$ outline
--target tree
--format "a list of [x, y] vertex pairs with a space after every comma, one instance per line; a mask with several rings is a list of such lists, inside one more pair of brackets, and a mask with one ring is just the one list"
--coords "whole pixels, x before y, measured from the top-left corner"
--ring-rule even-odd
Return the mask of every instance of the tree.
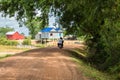
[[[17, 19], [22, 21], [23, 18], [27, 18], [27, 20], [33, 20], [37, 14], [36, 11], [37, 10], [41, 11], [41, 16], [39, 17], [42, 21], [44, 25], [48, 23], [48, 16], [49, 12], [54, 12], [54, 15], [59, 17], [60, 22], [63, 27], [66, 28], [67, 33], [73, 33], [76, 35], [86, 35], [87, 37], [86, 44], [87, 42], [89, 53], [92, 53], [89, 57], [92, 62], [93, 63], [97, 65], [95, 66], [101, 66], [99, 67], [103, 70], [106, 70], [117, 64], [120, 60], [119, 58], [120, 54], [120, 48], [119, 50], [120, 42], [119, 44], [120, 38], [120, 26], [119, 22], [120, 16], [120, 1], [118, 0], [74, 0], [28, 0], [2, 0], [0, 6], [1, 7], [0, 11], [4, 11], [5, 16], [6, 15], [8, 14], [11, 16], [17, 15]], [[114, 51], [115, 53], [117, 55], [114, 55]]]
[[[42, 3], [42, 0], [35, 0], [37, 1], [32, 0], [26, 1], [28, 0], [3, 0], [1, 1], [0, 2], [0, 11], [3, 11], [4, 15], [3, 13], [3, 16], [9, 15], [11, 17], [16, 16], [16, 18], [19, 22], [21, 26], [24, 22], [25, 23], [30, 31], [30, 33], [32, 36], [33, 39], [34, 37], [36, 32], [35, 31], [37, 30], [33, 30], [37, 27], [40, 27], [41, 28], [47, 25], [48, 25], [48, 18], [49, 8], [47, 8], [51, 6], [46, 7], [48, 6], [43, 6], [44, 4], [48, 2], [49, 1], [43, 1]], [[40, 13], [37, 12], [41, 11], [42, 12], [40, 16], [36, 16]], [[35, 23], [34, 25], [34, 22], [38, 24], [36, 25]], [[39, 23], [40, 26], [38, 26]], [[41, 7], [43, 8], [40, 8]]]
[[9, 27], [0, 27], [0, 37], [5, 37], [7, 32], [12, 31], [14, 31], [14, 29]]
[[42, 19], [40, 22], [39, 19], [35, 18], [37, 19], [29, 20], [28, 19], [25, 23], [25, 24], [29, 30], [32, 38], [33, 40], [35, 37], [35, 36], [39, 31], [41, 29], [44, 27], [42, 23]]

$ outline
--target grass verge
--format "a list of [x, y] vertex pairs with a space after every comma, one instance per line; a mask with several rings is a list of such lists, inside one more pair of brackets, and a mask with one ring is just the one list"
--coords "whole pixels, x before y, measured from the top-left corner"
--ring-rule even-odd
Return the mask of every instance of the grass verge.
[[30, 50], [27, 48], [18, 48], [15, 46], [10, 46], [0, 45], [0, 52], [16, 52]]
[[2, 59], [12, 56], [12, 54], [8, 54], [0, 56], [0, 59]]
[[91, 66], [92, 65], [88, 62], [87, 61], [85, 53], [81, 52], [76, 49], [74, 50], [69, 51], [70, 54], [72, 58], [75, 62], [77, 62], [78, 65], [80, 70], [83, 74], [84, 75], [90, 78], [90, 80], [116, 80], [116, 79], [115, 75], [110, 74], [108, 73], [102, 72], [98, 70]]
[[90, 77], [88, 78], [92, 78], [89, 80], [116, 80], [114, 76], [112, 75], [110, 75], [106, 73], [101, 72], [92, 67], [88, 64], [84, 63], [84, 62], [79, 60], [75, 58], [72, 58], [74, 61], [78, 63], [79, 68], [81, 72], [83, 72], [84, 75]]

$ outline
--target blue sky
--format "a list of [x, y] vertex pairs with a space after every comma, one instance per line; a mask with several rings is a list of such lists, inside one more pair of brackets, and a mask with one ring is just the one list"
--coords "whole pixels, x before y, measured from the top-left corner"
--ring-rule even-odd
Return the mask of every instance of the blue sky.
[[[27, 37], [29, 35], [29, 31], [25, 26], [19, 27], [19, 25], [17, 21], [16, 21], [14, 17], [11, 18], [7, 17], [2, 17], [0, 12], [0, 27], [4, 27], [7, 26], [13, 28], [14, 28], [14, 30], [19, 32], [20, 33], [24, 33]], [[50, 17], [49, 22], [49, 26], [52, 27], [53, 27], [53, 23], [55, 22], [55, 18], [54, 17]]]

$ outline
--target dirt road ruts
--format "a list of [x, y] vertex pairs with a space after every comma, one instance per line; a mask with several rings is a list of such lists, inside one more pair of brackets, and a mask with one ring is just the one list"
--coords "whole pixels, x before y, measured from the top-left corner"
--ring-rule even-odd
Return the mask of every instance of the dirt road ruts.
[[78, 67], [74, 61], [72, 61], [70, 57], [66, 55], [64, 55], [68, 53], [63, 50], [65, 49], [60, 49], [53, 47], [49, 48], [36, 49], [32, 50], [17, 54], [13, 56], [7, 58], [0, 61], [0, 80], [90, 80], [83, 76], [82, 72], [79, 71]]

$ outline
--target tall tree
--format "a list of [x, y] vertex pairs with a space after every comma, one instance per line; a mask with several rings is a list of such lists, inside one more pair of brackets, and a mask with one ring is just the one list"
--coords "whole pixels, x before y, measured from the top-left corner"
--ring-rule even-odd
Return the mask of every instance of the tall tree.
[[36, 34], [40, 31], [39, 30], [43, 28], [44, 26], [42, 20], [40, 22], [40, 20], [36, 18], [36, 19], [31, 20], [27, 20], [25, 23], [26, 27], [29, 29], [31, 36], [32, 39], [34, 39]]

